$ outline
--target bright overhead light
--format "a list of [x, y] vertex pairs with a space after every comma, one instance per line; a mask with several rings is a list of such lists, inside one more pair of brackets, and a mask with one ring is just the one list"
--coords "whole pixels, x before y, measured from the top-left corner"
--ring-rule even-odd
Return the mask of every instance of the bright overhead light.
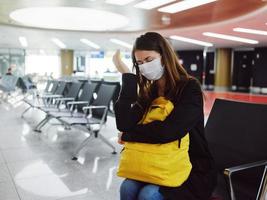
[[127, 25], [129, 23], [129, 19], [125, 16], [107, 11], [88, 8], [68, 7], [30, 7], [16, 10], [10, 13], [10, 17], [15, 21], [23, 25], [28, 26], [42, 28], [52, 29], [69, 30], [92, 31], [98, 31], [115, 30], [122, 27]]
[[41, 55], [46, 55], [45, 51], [42, 49], [39, 50], [39, 51]]
[[195, 44], [202, 46], [210, 47], [214, 45], [211, 43], [206, 42], [198, 40], [188, 38], [174, 35], [169, 37], [171, 38], [171, 39], [185, 42]]
[[27, 39], [26, 38], [21, 36], [20, 38], [19, 36], [19, 40], [22, 47], [27, 47], [28, 45]]
[[241, 42], [245, 43], [254, 44], [258, 44], [258, 41], [245, 38], [243, 38], [235, 36], [221, 34], [209, 32], [204, 32], [203, 35], [211, 37], [223, 39], [228, 40]]
[[233, 31], [247, 33], [261, 35], [267, 35], [267, 31], [258, 30], [254, 29], [239, 28], [234, 28]]
[[163, 7], [157, 10], [161, 12], [171, 13], [175, 13], [190, 9], [196, 7], [206, 4], [211, 3], [218, 0], [185, 0], [177, 3], [172, 4], [168, 6]]
[[106, 0], [105, 3], [119, 5], [126, 5], [136, 0]]
[[109, 40], [111, 41], [111, 42], [125, 47], [131, 49], [132, 47], [132, 45], [126, 42], [116, 39], [113, 38]]
[[133, 6], [137, 8], [147, 9], [147, 10], [156, 8], [161, 6], [175, 1], [176, 0], [147, 0], [143, 1]]
[[81, 42], [91, 47], [96, 49], [100, 49], [100, 46], [91, 41], [87, 39], [80, 39]]
[[66, 46], [63, 42], [56, 38], [52, 38], [52, 41], [59, 47], [63, 49], [67, 48], [66, 47]]

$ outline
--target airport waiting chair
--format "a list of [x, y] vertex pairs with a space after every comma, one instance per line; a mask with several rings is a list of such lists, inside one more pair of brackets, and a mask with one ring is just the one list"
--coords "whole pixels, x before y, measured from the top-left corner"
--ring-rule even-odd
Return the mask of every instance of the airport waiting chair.
[[11, 93], [15, 92], [17, 88], [19, 77], [12, 75], [3, 75], [1, 79], [0, 80], [0, 89], [2, 92], [2, 97], [0, 98], [8, 100], [8, 97], [11, 96]]
[[[62, 95], [60, 95], [65, 89], [66, 85], [61, 83], [60, 81], [48, 81], [47, 84], [47, 86], [42, 94], [38, 94], [38, 92], [37, 91], [37, 96], [32, 98], [33, 99], [28, 99], [28, 97], [24, 98], [23, 101], [25, 103], [29, 105], [29, 107], [24, 110], [21, 115], [22, 119], [26, 113], [31, 109], [34, 108], [47, 107], [51, 104], [52, 96], [53, 95], [57, 96], [55, 97], [59, 97]], [[48, 96], [51, 96], [51, 98], [48, 98]]]
[[10, 92], [15, 91], [17, 86], [18, 80], [19, 78], [15, 76], [11, 75], [4, 75], [0, 80], [0, 89], [5, 92]]
[[61, 82], [57, 81], [48, 80], [46, 84], [46, 86], [42, 94], [39, 94], [38, 90], [35, 97], [34, 95], [32, 99], [28, 99], [28, 97], [25, 97], [22, 101], [30, 106], [24, 110], [21, 115], [22, 119], [26, 113], [32, 108], [37, 108], [41, 107], [46, 106], [48, 102], [46, 101], [49, 99], [40, 98], [45, 95], [50, 95], [55, 94], [56, 90], [59, 85], [59, 83]]
[[113, 108], [119, 96], [121, 88], [121, 86], [120, 82], [119, 82], [103, 81], [103, 84], [111, 85], [115, 85], [116, 86], [115, 90], [114, 95], [110, 104], [111, 104], [113, 105], [109, 105], [109, 111], [112, 113], [114, 113], [114, 108]]
[[[77, 148], [72, 159], [77, 160], [78, 155], [81, 150], [82, 149], [87, 145], [93, 136], [97, 138], [99, 138], [113, 150], [112, 153], [115, 154], [116, 152], [115, 146], [111, 144], [101, 133], [102, 126], [103, 126], [107, 119], [108, 110], [108, 106], [113, 97], [115, 90], [116, 86], [115, 85], [111, 85], [101, 84], [98, 92], [97, 93], [97, 98], [93, 100], [92, 105], [83, 107], [84, 112], [84, 117], [70, 117], [64, 117], [58, 118], [65, 126], [74, 127], [81, 129], [89, 133], [89, 137], [86, 138]], [[95, 129], [95, 125], [99, 126]]]
[[215, 161], [218, 171], [218, 186], [214, 193], [215, 196], [219, 196], [224, 200], [245, 200], [256, 199], [256, 197], [259, 192], [260, 185], [264, 170], [267, 164], [267, 105], [261, 104], [256, 104], [216, 99], [208, 119], [205, 129], [206, 138]]
[[[37, 87], [32, 81], [30, 77], [26, 75], [27, 76], [20, 77], [19, 80], [18, 86], [22, 91], [24, 93], [29, 93], [29, 92], [34, 90], [38, 88]], [[32, 95], [36, 93], [35, 92], [31, 92]]]
[[[34, 129], [35, 132], [41, 132], [41, 128], [51, 119], [51, 114], [50, 116], [49, 112], [58, 111], [62, 111], [60, 112], [67, 111], [68, 111], [67, 107], [67, 103], [71, 101], [75, 101], [78, 97], [80, 89], [82, 85], [82, 83], [80, 82], [73, 82], [70, 87], [66, 95], [65, 95], [61, 97], [57, 97], [53, 99], [54, 103], [52, 103], [56, 106], [52, 107], [39, 107], [40, 110], [46, 113], [46, 115], [44, 119], [40, 121]], [[61, 107], [64, 106], [64, 107], [62, 110]]]
[[58, 85], [59, 81], [55, 80], [48, 80], [46, 84], [46, 86], [43, 92], [41, 93], [43, 94], [37, 94], [40, 96], [48, 94], [54, 94], [59, 84]]
[[104, 82], [101, 78], [101, 80], [90, 80], [90, 82], [96, 84], [95, 94], [96, 93], [97, 93], [100, 88], [101, 84]]
[[67, 107], [64, 111], [60, 110], [56, 112], [49, 112], [49, 113], [53, 118], [66, 117], [83, 117], [84, 115], [83, 109], [81, 109], [85, 106], [88, 106], [93, 100], [93, 95], [95, 92], [97, 85], [98, 84], [92, 83], [85, 83], [83, 87], [80, 95], [77, 100], [78, 101], [73, 101], [67, 102]]
[[66, 88], [68, 84], [69, 86], [70, 84], [70, 88], [65, 90], [61, 96], [62, 97], [54, 97], [53, 100], [54, 101], [53, 103], [54, 107], [40, 107], [40, 111], [41, 110], [47, 113], [47, 112], [63, 110], [61, 109], [64, 104], [65, 111], [66, 110], [67, 102], [74, 101], [78, 98], [79, 92], [81, 88], [82, 84], [81, 82], [69, 82], [67, 83], [66, 84]]
[[41, 98], [44, 104], [44, 106], [39, 106], [39, 108], [43, 107], [47, 107], [51, 106], [53, 107], [57, 106], [54, 104], [57, 102], [53, 101], [54, 99], [63, 97], [65, 92], [67, 89], [68, 84], [70, 84], [69, 82], [61, 81], [60, 80], [54, 94], [44, 94], [38, 97]]
[[[83, 107], [89, 105], [92, 100], [94, 91], [95, 91], [96, 85], [97, 84], [91, 83], [93, 84], [85, 83], [82, 88], [78, 89], [79, 85], [81, 86], [82, 83], [77, 84], [73, 84], [73, 87], [70, 88], [70, 92], [75, 98], [74, 97], [70, 97], [64, 98], [62, 98], [69, 101], [65, 103], [67, 106], [63, 109], [53, 110], [49, 109], [43, 110], [46, 111], [46, 117], [40, 122], [38, 124], [35, 128], [36, 133], [37, 132], [41, 132], [41, 128], [47, 123], [49, 122], [49, 120], [54, 118], [56, 119], [62, 117], [82, 117], [84, 116], [83, 112], [80, 112], [80, 107]], [[78, 93], [80, 93], [80, 96], [78, 98]], [[77, 96], [77, 100], [76, 102], [76, 98]]]

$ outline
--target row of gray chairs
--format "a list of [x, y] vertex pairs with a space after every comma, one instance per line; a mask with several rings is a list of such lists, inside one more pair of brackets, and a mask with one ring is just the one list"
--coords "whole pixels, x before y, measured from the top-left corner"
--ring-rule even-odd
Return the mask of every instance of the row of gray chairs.
[[[30, 106], [23, 112], [22, 117], [31, 108], [36, 108], [42, 111], [46, 114], [44, 119], [40, 121], [34, 129], [37, 132], [41, 132], [42, 127], [43, 127], [52, 119], [56, 119], [67, 128], [73, 127], [78, 128], [84, 130], [89, 133], [89, 137], [84, 140], [76, 149], [73, 156], [73, 160], [76, 160], [78, 154], [83, 147], [87, 145], [92, 136], [99, 138], [113, 150], [112, 153], [116, 153], [116, 149], [101, 133], [102, 126], [103, 126], [107, 119], [108, 110], [108, 106], [113, 97], [116, 86], [112, 85], [102, 84], [99, 87], [98, 91], [96, 93], [97, 83], [90, 83], [72, 82], [66, 93], [67, 83], [63, 82], [49, 81], [45, 90], [46, 94], [39, 95], [38, 99], [42, 99], [38, 103], [27, 100], [24, 101]], [[92, 128], [93, 125], [98, 125], [97, 129]], [[95, 91], [97, 96], [98, 97], [93, 98]], [[54, 85], [58, 86], [55, 90]], [[53, 85], [47, 86], [52, 83]], [[53, 91], [50, 94], [49, 91]]]

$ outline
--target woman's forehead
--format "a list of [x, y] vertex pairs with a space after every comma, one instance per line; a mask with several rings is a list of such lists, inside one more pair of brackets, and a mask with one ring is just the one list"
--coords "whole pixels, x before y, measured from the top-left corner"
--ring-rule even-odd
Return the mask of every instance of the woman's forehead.
[[138, 60], [142, 60], [147, 58], [148, 57], [159, 57], [160, 55], [159, 53], [153, 50], [136, 50], [134, 54], [137, 61]]

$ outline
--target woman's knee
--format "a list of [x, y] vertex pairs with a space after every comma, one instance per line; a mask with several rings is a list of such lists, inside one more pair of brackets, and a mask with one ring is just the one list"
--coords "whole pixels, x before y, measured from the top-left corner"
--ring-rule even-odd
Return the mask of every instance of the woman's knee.
[[148, 184], [150, 185], [147, 185], [140, 190], [142, 191], [140, 191], [138, 196], [138, 200], [163, 200], [163, 196], [162, 195], [159, 191], [159, 186], [155, 185], [154, 185]]
[[143, 187], [143, 183], [129, 179], [125, 179], [122, 183], [120, 187], [120, 191], [121, 199], [125, 198], [127, 195], [127, 199], [130, 199], [134, 197], [134, 196], [136, 197], [140, 189]]

